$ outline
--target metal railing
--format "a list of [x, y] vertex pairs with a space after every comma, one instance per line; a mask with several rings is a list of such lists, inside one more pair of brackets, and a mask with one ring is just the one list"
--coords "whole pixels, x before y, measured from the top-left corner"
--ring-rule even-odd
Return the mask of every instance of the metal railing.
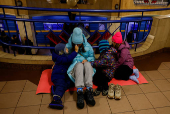
[[[135, 22], [138, 23], [139, 27], [138, 25], [137, 32], [138, 30], [137, 36], [139, 36], [141, 22], [146, 21], [146, 22], [150, 21], [150, 23], [148, 31], [146, 35], [143, 34], [143, 36], [142, 40], [133, 42], [134, 43], [129, 43], [130, 45], [135, 44], [136, 44], [135, 50], [136, 50], [137, 44], [140, 43], [146, 39], [150, 31], [152, 23], [152, 19], [143, 18], [143, 13], [146, 12], [157, 11], [170, 10], [170, 8], [151, 9], [145, 9], [127, 10], [101, 10], [83, 9], [60, 9], [48, 8], [44, 8], [26, 7], [22, 7], [10, 6], [0, 5], [0, 9], [1, 7], [3, 11], [3, 17], [0, 18], [0, 20], [5, 20], [7, 26], [9, 37], [10, 35], [10, 33], [9, 28], [7, 23], [7, 19], [9, 21], [15, 21], [13, 22], [22, 21], [24, 24], [25, 30], [27, 41], [28, 39], [27, 31], [26, 27], [25, 22], [33, 22], [34, 28], [35, 26], [35, 22], [39, 22], [58, 23], [120, 23], [120, 26], [110, 35], [114, 35], [114, 32], [118, 29], [122, 30], [121, 26], [123, 22], [124, 23], [134, 22], [135, 25]], [[46, 19], [48, 20], [38, 19], [28, 19], [14, 18], [10, 18], [6, 16], [5, 9], [9, 9], [26, 10], [30, 10], [43, 11], [47, 11], [64, 12], [79, 12], [80, 20], [78, 21], [72, 21], [56, 20], [52, 20]], [[109, 13], [126, 12], [141, 12], [141, 19], [122, 20], [115, 20], [97, 21], [81, 21], [81, 12], [87, 12], [92, 13], [90, 12], [99, 13]], [[0, 40], [1, 43], [5, 45], [16, 47], [28, 48], [39, 49], [54, 49], [54, 47], [47, 47], [33, 46], [15, 45], [6, 43]], [[93, 48], [98, 48], [98, 46], [93, 46]], [[145, 32], [146, 27], [145, 25], [144, 34]], [[17, 29], [17, 34], [19, 34], [18, 30]], [[14, 52], [14, 57], [15, 55], [15, 50]], [[35, 27], [34, 30], [35, 32]], [[134, 30], [133, 31], [134, 33]]]

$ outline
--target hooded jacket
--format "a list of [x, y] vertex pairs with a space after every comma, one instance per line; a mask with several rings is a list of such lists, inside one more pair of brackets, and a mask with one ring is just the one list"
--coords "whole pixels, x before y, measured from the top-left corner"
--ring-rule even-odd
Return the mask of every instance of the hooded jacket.
[[117, 68], [122, 65], [126, 65], [130, 67], [129, 68], [133, 69], [134, 63], [134, 61], [132, 57], [131, 56], [129, 49], [130, 48], [129, 44], [125, 41], [126, 42], [122, 42], [124, 43], [120, 45], [118, 49], [117, 56], [118, 60], [116, 64], [116, 68]]
[[[74, 59], [72, 63], [68, 69], [67, 72], [68, 75], [73, 82], [75, 82], [75, 79], [73, 69], [75, 65], [79, 62], [81, 62], [85, 59], [89, 62], [93, 61], [95, 60], [94, 53], [92, 46], [88, 43], [86, 37], [85, 38], [84, 34], [82, 34], [83, 36], [83, 42], [84, 48], [86, 52], [82, 52], [81, 49], [82, 48], [80, 48], [78, 53], [76, 57]], [[67, 45], [66, 43], [66, 48], [68, 48], [70, 54], [72, 47], [72, 34], [69, 39]], [[94, 75], [96, 71], [93, 67], [94, 74], [93, 72], [93, 76]]]

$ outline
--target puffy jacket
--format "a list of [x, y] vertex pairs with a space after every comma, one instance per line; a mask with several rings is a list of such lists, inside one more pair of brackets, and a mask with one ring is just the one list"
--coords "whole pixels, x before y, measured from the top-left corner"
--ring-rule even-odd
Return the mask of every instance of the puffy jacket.
[[54, 65], [53, 70], [51, 78], [52, 81], [59, 78], [62, 79], [60, 78], [65, 78], [65, 76], [62, 76], [67, 74], [67, 70], [70, 65], [71, 64], [73, 59], [77, 56], [77, 53], [75, 51], [73, 52], [67, 56], [65, 54], [61, 55], [59, 55], [54, 52], [53, 51], [52, 58], [52, 59], [55, 63], [55, 67]]
[[116, 59], [115, 57], [117, 53], [117, 50], [114, 48], [112, 47], [110, 48], [106, 51], [104, 51], [100, 54], [99, 59], [92, 62], [91, 63], [91, 64], [94, 68], [99, 67], [103, 68], [102, 69], [102, 71], [105, 75], [107, 77], [111, 80], [114, 76], [115, 69]]
[[125, 41], [126, 42], [122, 42], [124, 43], [119, 46], [117, 56], [118, 60], [116, 64], [116, 68], [117, 68], [121, 65], [126, 65], [130, 67], [132, 69], [133, 69], [134, 63], [134, 61], [132, 57], [131, 56], [129, 49], [130, 48], [129, 44]]
[[[77, 55], [74, 59], [72, 63], [68, 69], [67, 72], [68, 75], [73, 82], [75, 82], [75, 79], [73, 69], [75, 65], [79, 62], [81, 62], [85, 59], [89, 62], [93, 61], [95, 60], [94, 53], [92, 46], [88, 43], [86, 37], [84, 35], [83, 33], [83, 42], [84, 48], [86, 52], [82, 52], [80, 48], [79, 51]], [[68, 47], [69, 52], [71, 52], [72, 46], [72, 34], [69, 39], [67, 44], [66, 45], [67, 49]], [[93, 72], [93, 76], [94, 75], [96, 71], [93, 67], [94, 74]]]

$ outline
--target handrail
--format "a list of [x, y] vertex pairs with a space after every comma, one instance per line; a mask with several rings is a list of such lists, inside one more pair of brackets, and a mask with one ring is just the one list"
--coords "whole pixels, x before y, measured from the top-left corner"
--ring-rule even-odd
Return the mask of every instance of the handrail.
[[14, 6], [0, 5], [0, 8], [16, 9], [23, 10], [31, 10], [46, 11], [50, 11], [65, 12], [93, 12], [104, 13], [119, 12], [146, 12], [157, 11], [170, 10], [170, 8], [166, 8], [152, 9], [141, 9], [131, 10], [133, 9], [129, 10], [103, 10], [89, 9], [64, 9], [50, 8], [44, 8], [30, 7], [20, 7]]
[[150, 18], [141, 19], [127, 20], [114, 20], [100, 21], [70, 21], [56, 20], [57, 21], [53, 20], [47, 20], [33, 19], [28, 19], [14, 18], [5, 18], [1, 17], [0, 19], [5, 20], [18, 21], [33, 22], [46, 22], [55, 23], [53, 22], [62, 23], [81, 23], [79, 22], [84, 23], [118, 23], [133, 22], [137, 22], [146, 21], [150, 21], [154, 19]]

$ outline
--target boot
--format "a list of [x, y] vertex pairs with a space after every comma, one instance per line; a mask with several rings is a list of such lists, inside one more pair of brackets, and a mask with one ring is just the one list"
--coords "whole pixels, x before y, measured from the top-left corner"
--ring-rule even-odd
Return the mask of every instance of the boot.
[[77, 106], [78, 108], [83, 109], [84, 107], [84, 100], [83, 91], [78, 91], [77, 94]]

